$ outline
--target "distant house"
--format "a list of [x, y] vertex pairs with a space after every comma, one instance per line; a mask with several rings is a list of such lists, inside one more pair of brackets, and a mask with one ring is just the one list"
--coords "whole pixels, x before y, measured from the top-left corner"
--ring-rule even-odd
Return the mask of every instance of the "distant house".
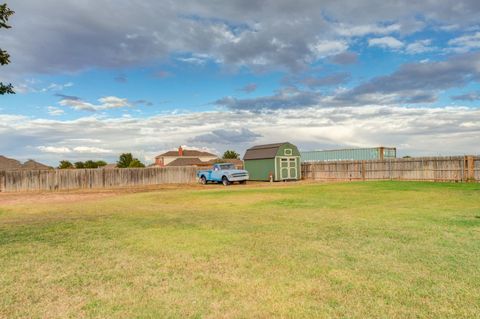
[[43, 164], [42, 164], [33, 160], [29, 160], [22, 164], [20, 161], [2, 156], [0, 154], [0, 171], [5, 170], [5, 171], [16, 170], [46, 170], [51, 169], [53, 168]]
[[207, 162], [217, 160], [218, 156], [208, 152], [196, 150], [188, 150], [180, 147], [175, 151], [169, 151], [159, 155], [155, 157], [155, 166], [163, 167], [168, 166], [201, 166]]

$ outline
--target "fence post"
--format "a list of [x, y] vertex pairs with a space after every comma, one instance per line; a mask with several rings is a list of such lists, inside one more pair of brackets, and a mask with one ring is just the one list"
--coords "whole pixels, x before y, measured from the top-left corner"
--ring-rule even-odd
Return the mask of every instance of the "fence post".
[[361, 172], [362, 180], [365, 181], [366, 177], [366, 163], [364, 159], [361, 163]]
[[2, 192], [6, 191], [6, 184], [5, 186], [6, 182], [5, 171], [0, 171], [0, 192]]
[[474, 157], [472, 156], [467, 156], [467, 181], [473, 181], [475, 180], [474, 167]]

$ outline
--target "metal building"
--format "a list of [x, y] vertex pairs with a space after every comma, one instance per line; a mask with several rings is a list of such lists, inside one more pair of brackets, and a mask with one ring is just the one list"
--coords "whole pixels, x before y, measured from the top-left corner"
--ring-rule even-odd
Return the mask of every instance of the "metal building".
[[376, 147], [374, 148], [343, 149], [336, 150], [314, 151], [309, 151], [301, 152], [301, 161], [304, 162], [326, 161], [347, 160], [373, 160], [377, 159], [381, 160], [391, 158], [396, 158], [396, 148], [388, 147]]
[[300, 153], [295, 145], [288, 142], [281, 143], [262, 145], [258, 145], [248, 149], [244, 156], [244, 167], [249, 173], [250, 180], [260, 180], [269, 181], [271, 176], [273, 181], [290, 180], [296, 180], [301, 179], [301, 172]]

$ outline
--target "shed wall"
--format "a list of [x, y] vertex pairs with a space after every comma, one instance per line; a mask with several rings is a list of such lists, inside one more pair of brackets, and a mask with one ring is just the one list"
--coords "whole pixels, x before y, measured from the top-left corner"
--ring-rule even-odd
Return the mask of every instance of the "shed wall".
[[255, 180], [262, 181], [260, 180], [268, 181], [270, 172], [274, 174], [275, 169], [274, 164], [274, 159], [259, 159], [257, 160], [245, 160], [244, 163], [245, 168], [249, 173], [250, 180]]

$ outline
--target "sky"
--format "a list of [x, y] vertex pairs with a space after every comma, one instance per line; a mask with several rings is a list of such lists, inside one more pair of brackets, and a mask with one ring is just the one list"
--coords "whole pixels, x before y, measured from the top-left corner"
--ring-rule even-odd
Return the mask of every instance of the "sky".
[[331, 0], [265, 0], [199, 1], [56, 0], [16, 0], [6, 2], [16, 14], [10, 18], [11, 29], [0, 29], [0, 48], [11, 53], [11, 64], [0, 67], [0, 81], [13, 84], [17, 94], [0, 96], [0, 154], [22, 160], [33, 159], [53, 165], [62, 160], [103, 159], [113, 163], [122, 152], [129, 152], [148, 164], [160, 153], [181, 146], [207, 150], [221, 155], [226, 149], [234, 149], [242, 155], [252, 145], [289, 141], [306, 151], [328, 149], [385, 146], [396, 147], [399, 156], [480, 154], [480, 2], [476, 0], [429, 0], [407, 3], [395, 0]]

